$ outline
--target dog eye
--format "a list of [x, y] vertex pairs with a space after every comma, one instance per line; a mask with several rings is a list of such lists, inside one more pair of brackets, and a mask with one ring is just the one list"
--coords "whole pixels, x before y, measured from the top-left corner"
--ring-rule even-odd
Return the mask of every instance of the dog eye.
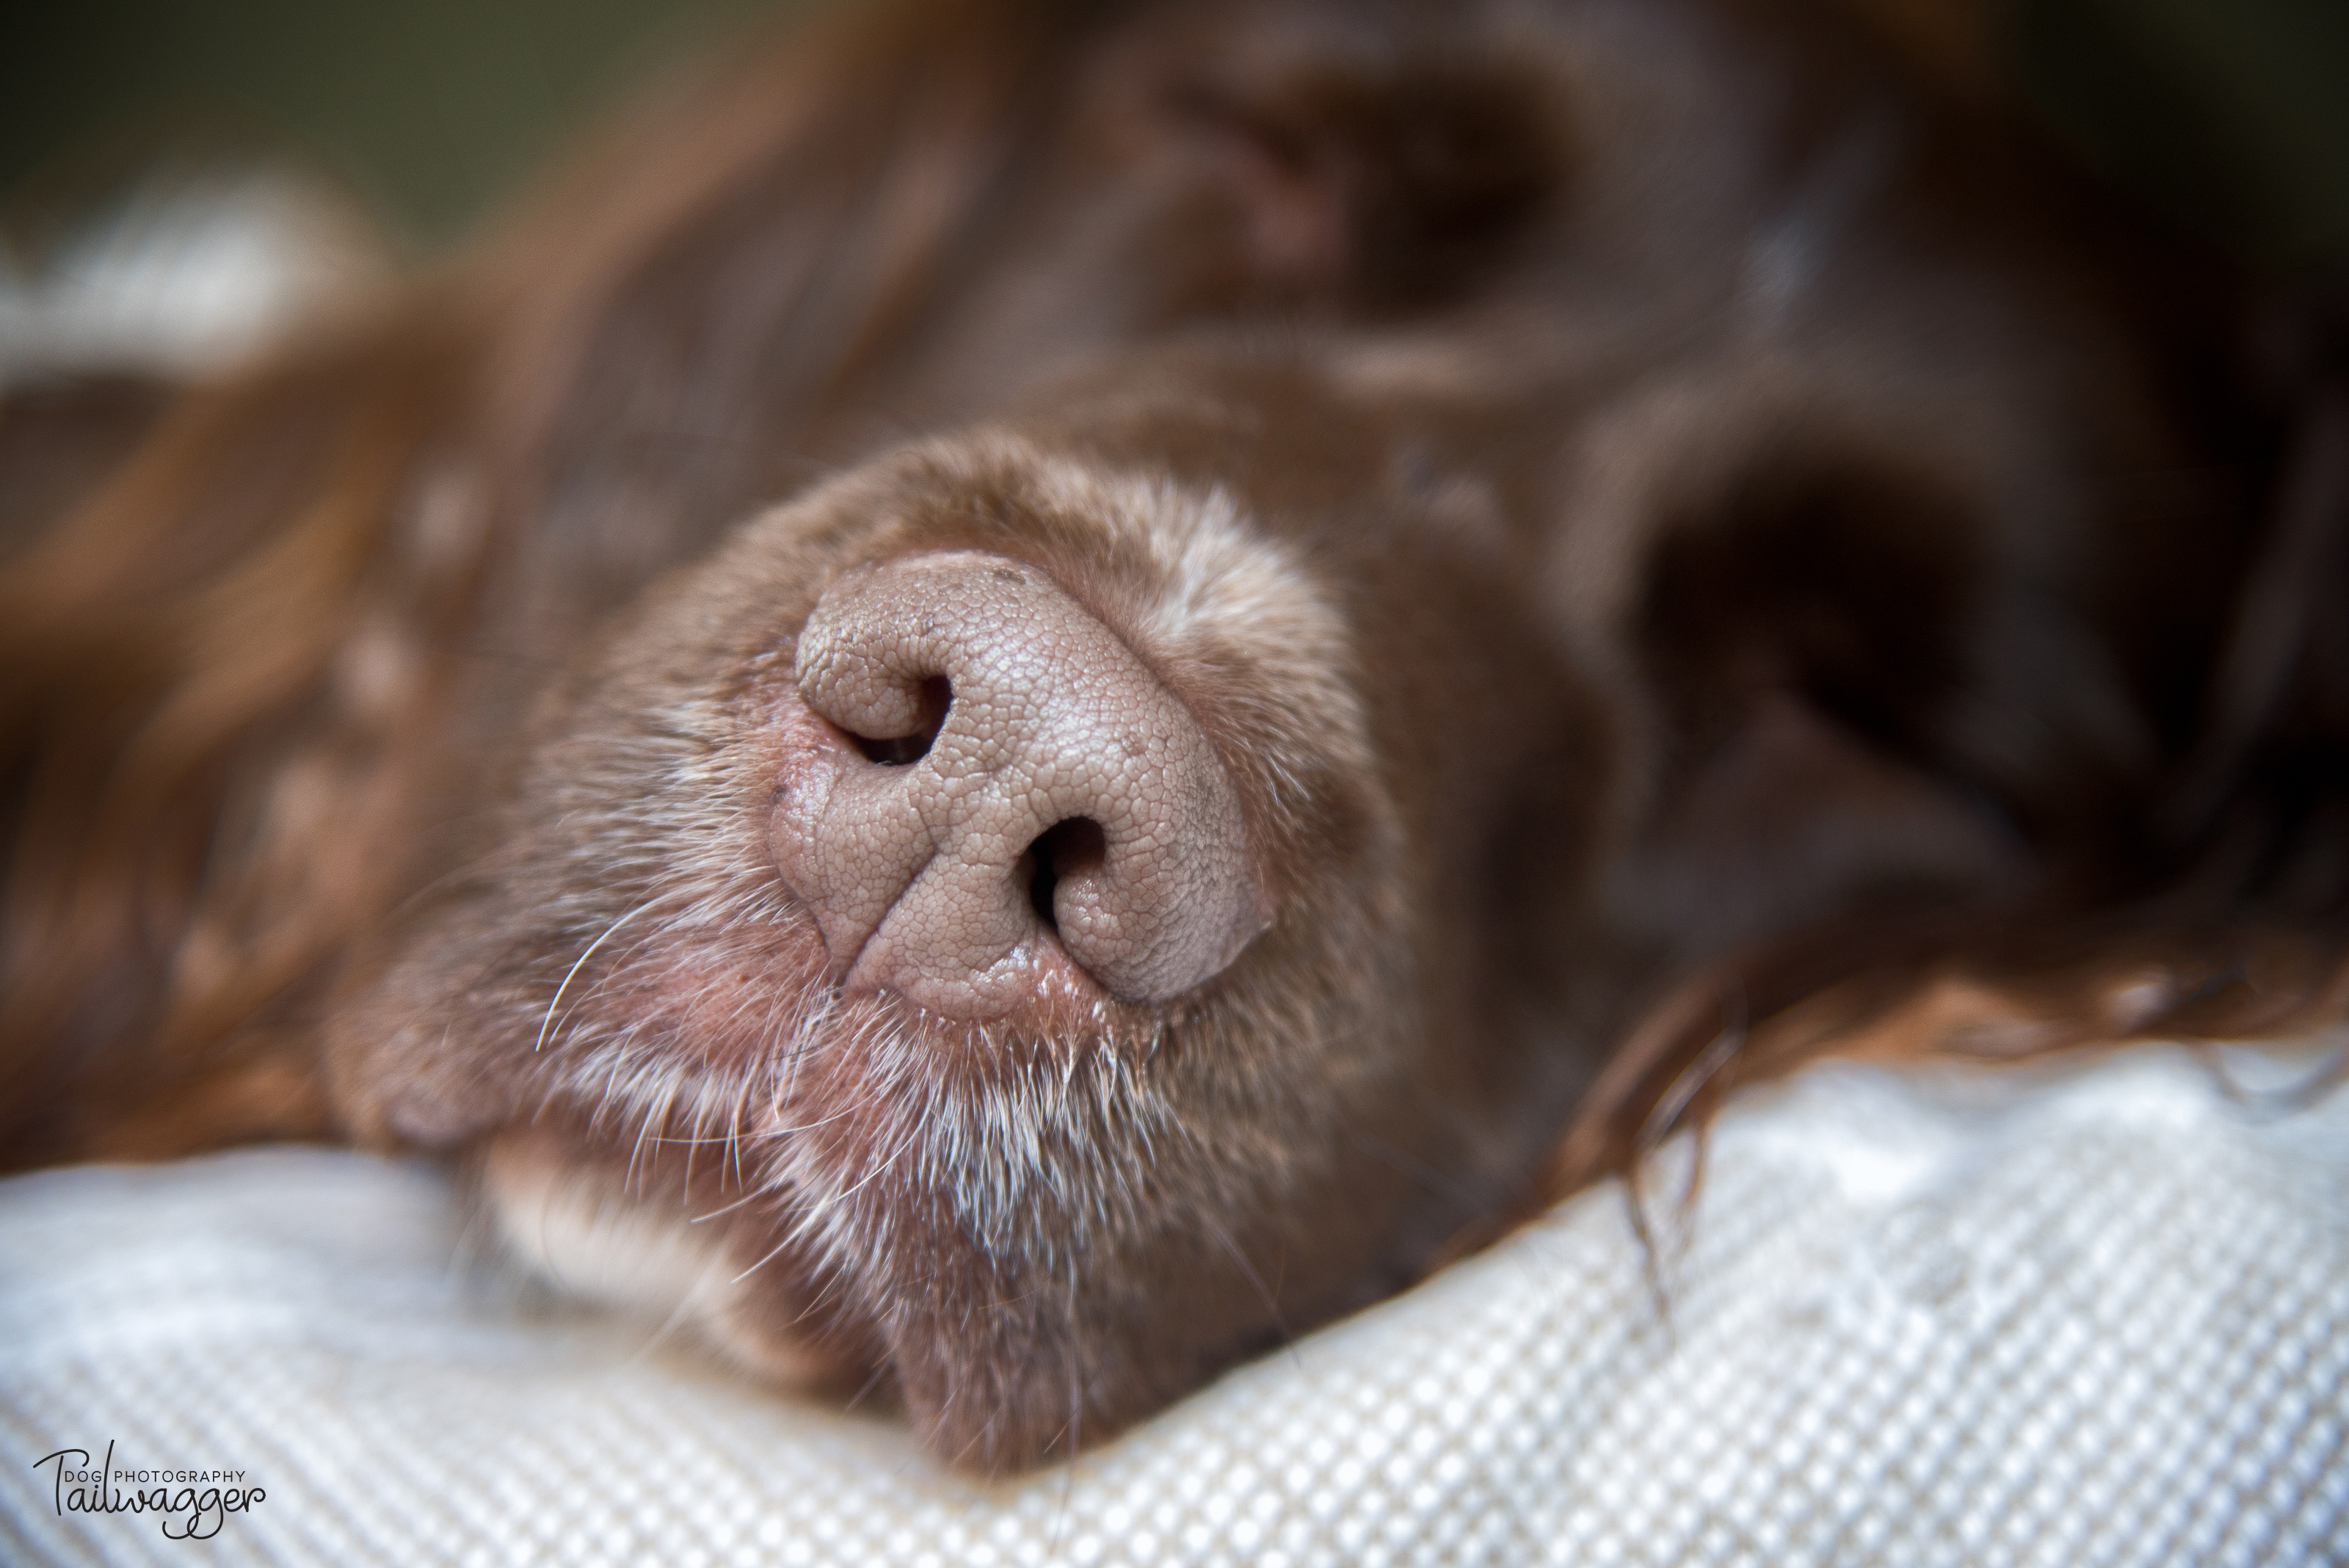
[[1559, 134], [1538, 84], [1503, 62], [1467, 58], [1372, 62], [1322, 56], [1293, 61], [1276, 57], [1227, 59], [1170, 80], [1158, 90], [1160, 117], [1193, 158], [1205, 164], [1233, 224], [1241, 276], [1257, 292], [1317, 298], [1376, 311], [1440, 304], [1499, 267], [1557, 194], [1566, 174]]
[[1713, 728], [1763, 689], [1785, 689], [1870, 738], [1898, 743], [1920, 712], [1930, 712], [1958, 680], [1961, 639], [1982, 531], [1960, 496], [1930, 478], [1892, 464], [1830, 456], [1781, 458], [1744, 471], [1707, 499], [1665, 517], [1643, 589], [1636, 632], [1651, 663], [1697, 729]]

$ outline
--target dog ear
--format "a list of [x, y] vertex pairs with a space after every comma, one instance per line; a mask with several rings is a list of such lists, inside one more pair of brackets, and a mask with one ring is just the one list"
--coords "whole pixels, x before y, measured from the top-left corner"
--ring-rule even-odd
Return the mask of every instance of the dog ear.
[[819, 26], [651, 99], [516, 223], [426, 279], [175, 405], [122, 469], [0, 574], [0, 1164], [88, 1153], [159, 1154], [313, 1126], [316, 1097], [290, 1091], [291, 1122], [241, 1087], [295, 1072], [338, 965], [408, 888], [455, 854], [456, 803], [483, 794], [447, 728], [460, 692], [563, 658], [567, 638], [789, 480], [776, 466], [912, 314], [1060, 70], [1054, 0], [1005, 6], [944, 1], [843, 9]]
[[151, 429], [171, 393], [167, 383], [143, 375], [111, 373], [46, 379], [0, 390], [0, 561], [24, 551], [86, 497]]
[[1793, 447], [1730, 470], [1727, 481], [1662, 520], [1647, 546], [1628, 628], [1632, 659], [1651, 696], [1659, 744], [1649, 814], [1617, 891], [1640, 920], [1703, 952], [1779, 937], [1817, 922], [2018, 898], [2052, 874], [2041, 845], [2095, 843], [2127, 780], [2145, 767], [2147, 743], [2106, 658], [2064, 587], [2015, 549], [1977, 497], [1924, 467], [1881, 454]]
[[[1584, 1099], [1535, 1192], [1546, 1203], [1611, 1172], [1630, 1174], [1665, 1136], [1705, 1122], [1738, 1085], [1771, 1080], [1828, 1051], [2002, 1057], [2124, 1039], [2223, 1040], [2280, 1035], [2338, 1019], [2349, 992], [2340, 933], [2343, 815], [2331, 799], [2349, 711], [2349, 656], [2323, 608], [2338, 598], [2342, 495], [2349, 493], [2349, 397], [2326, 404], [2319, 391], [2278, 490], [2287, 511], [2252, 566], [2198, 751], [2168, 751], [2155, 737], [2161, 682], [2124, 677], [2097, 622], [2095, 574], [2028, 556], [1983, 503], [1918, 465], [1820, 451], [1761, 466], [1668, 520], [1646, 546], [1629, 621], [1631, 661], [1652, 697], [1658, 758], [1637, 801], [1638, 831], [1608, 885], [1611, 908], [1687, 967], [1622, 1041]], [[2158, 549], [2159, 530], [2127, 515], [2122, 531], [2072, 529], [2067, 554]], [[2184, 804], [2219, 822], [2201, 854], [2178, 854], [2160, 812]], [[2124, 558], [2098, 564], [2139, 602], [2170, 608], [2159, 573]], [[2164, 635], [2190, 648], [2199, 632], [2189, 616], [2163, 615]], [[2197, 587], [2206, 598], [2233, 570], [2222, 559]]]

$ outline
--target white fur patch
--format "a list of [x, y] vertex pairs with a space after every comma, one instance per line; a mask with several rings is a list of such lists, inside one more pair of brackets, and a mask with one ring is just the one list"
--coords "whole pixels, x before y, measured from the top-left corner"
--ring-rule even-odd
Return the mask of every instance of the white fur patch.
[[634, 1201], [605, 1181], [559, 1160], [532, 1137], [501, 1137], [492, 1144], [482, 1180], [499, 1238], [510, 1254], [573, 1298], [659, 1322], [662, 1331], [688, 1326], [727, 1356], [779, 1383], [811, 1383], [831, 1369], [829, 1362], [812, 1349], [771, 1331], [752, 1334], [737, 1324], [742, 1271], [729, 1259], [718, 1233], [694, 1225], [691, 1215]]

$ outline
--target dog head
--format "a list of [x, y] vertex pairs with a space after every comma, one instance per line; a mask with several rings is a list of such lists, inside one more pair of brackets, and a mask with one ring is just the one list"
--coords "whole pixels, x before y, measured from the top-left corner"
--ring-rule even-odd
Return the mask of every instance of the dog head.
[[[852, 27], [814, 75], [714, 100], [666, 121], [685, 161], [609, 161], [461, 297], [421, 305], [465, 326], [372, 556], [327, 688], [357, 695], [269, 742], [280, 786], [348, 739], [360, 700], [421, 714], [372, 780], [403, 806], [367, 898], [336, 912], [316, 983], [337, 1111], [363, 1137], [479, 1153], [489, 1195], [524, 1250], [627, 1249], [744, 1360], [792, 1377], [889, 1371], [936, 1450], [982, 1469], [1028, 1462], [1113, 1432], [1248, 1352], [1394, 1287], [1522, 1192], [1615, 1038], [1682, 978], [1722, 956], [1795, 935], [2008, 908], [2090, 852], [2175, 746], [2116, 599], [2191, 598], [2123, 541], [2207, 521], [2132, 517], [2110, 476], [2181, 467], [2198, 449], [2160, 404], [2123, 293], [2074, 230], [2007, 186], [1996, 140], [1817, 16], [1705, 4], [1582, 0], [1559, 5], [1111, 7], [1078, 25], [1042, 7], [949, 7]], [[340, 852], [319, 799], [304, 816], [264, 811], [251, 858]]]

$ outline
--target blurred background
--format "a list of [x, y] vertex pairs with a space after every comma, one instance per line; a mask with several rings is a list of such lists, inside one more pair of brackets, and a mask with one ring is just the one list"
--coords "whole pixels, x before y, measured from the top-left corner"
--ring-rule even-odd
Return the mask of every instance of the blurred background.
[[[160, 147], [292, 151], [312, 159], [382, 221], [400, 251], [413, 256], [460, 236], [602, 104], [680, 50], [715, 47], [775, 9], [772, 0], [406, 0], [380, 6], [294, 0], [8, 0], [0, 36], [0, 215], [65, 204]], [[2008, 0], [2002, 25], [2011, 70], [2042, 112], [2098, 167], [2236, 247], [2288, 265], [2349, 258], [2349, 0]]]
[[[793, 7], [843, 0], [409, 0], [381, 6], [295, 0], [0, 0], [0, 389], [60, 366], [133, 365], [165, 373], [192, 368], [314, 298], [398, 271], [458, 243], [611, 100], [671, 60], [746, 37]], [[1868, 0], [1932, 24], [1992, 10], [2001, 70], [2055, 131], [2111, 181], [2246, 259], [2289, 273], [2349, 273], [2349, 0]]]
[[604, 104], [681, 52], [714, 47], [776, 8], [773, 0], [398, 0], [387, 5], [320, 4], [314, 0], [3, 0], [9, 18], [0, 29], [0, 213], [57, 206], [127, 172], [159, 150], [188, 149], [199, 156], [291, 153], [311, 158], [382, 218], [398, 244], [411, 254], [442, 244], [461, 234]]
[[[386, 5], [316, 4], [309, 0], [0, 0], [0, 392], [14, 403], [0, 445], [55, 441], [56, 432], [27, 427], [57, 375], [118, 374], [170, 379], [217, 367], [324, 306], [353, 296], [454, 244], [558, 153], [595, 114], [673, 60], [716, 50], [773, 22], [794, 0], [402, 0]], [[16, 507], [0, 495], [0, 534]]]

